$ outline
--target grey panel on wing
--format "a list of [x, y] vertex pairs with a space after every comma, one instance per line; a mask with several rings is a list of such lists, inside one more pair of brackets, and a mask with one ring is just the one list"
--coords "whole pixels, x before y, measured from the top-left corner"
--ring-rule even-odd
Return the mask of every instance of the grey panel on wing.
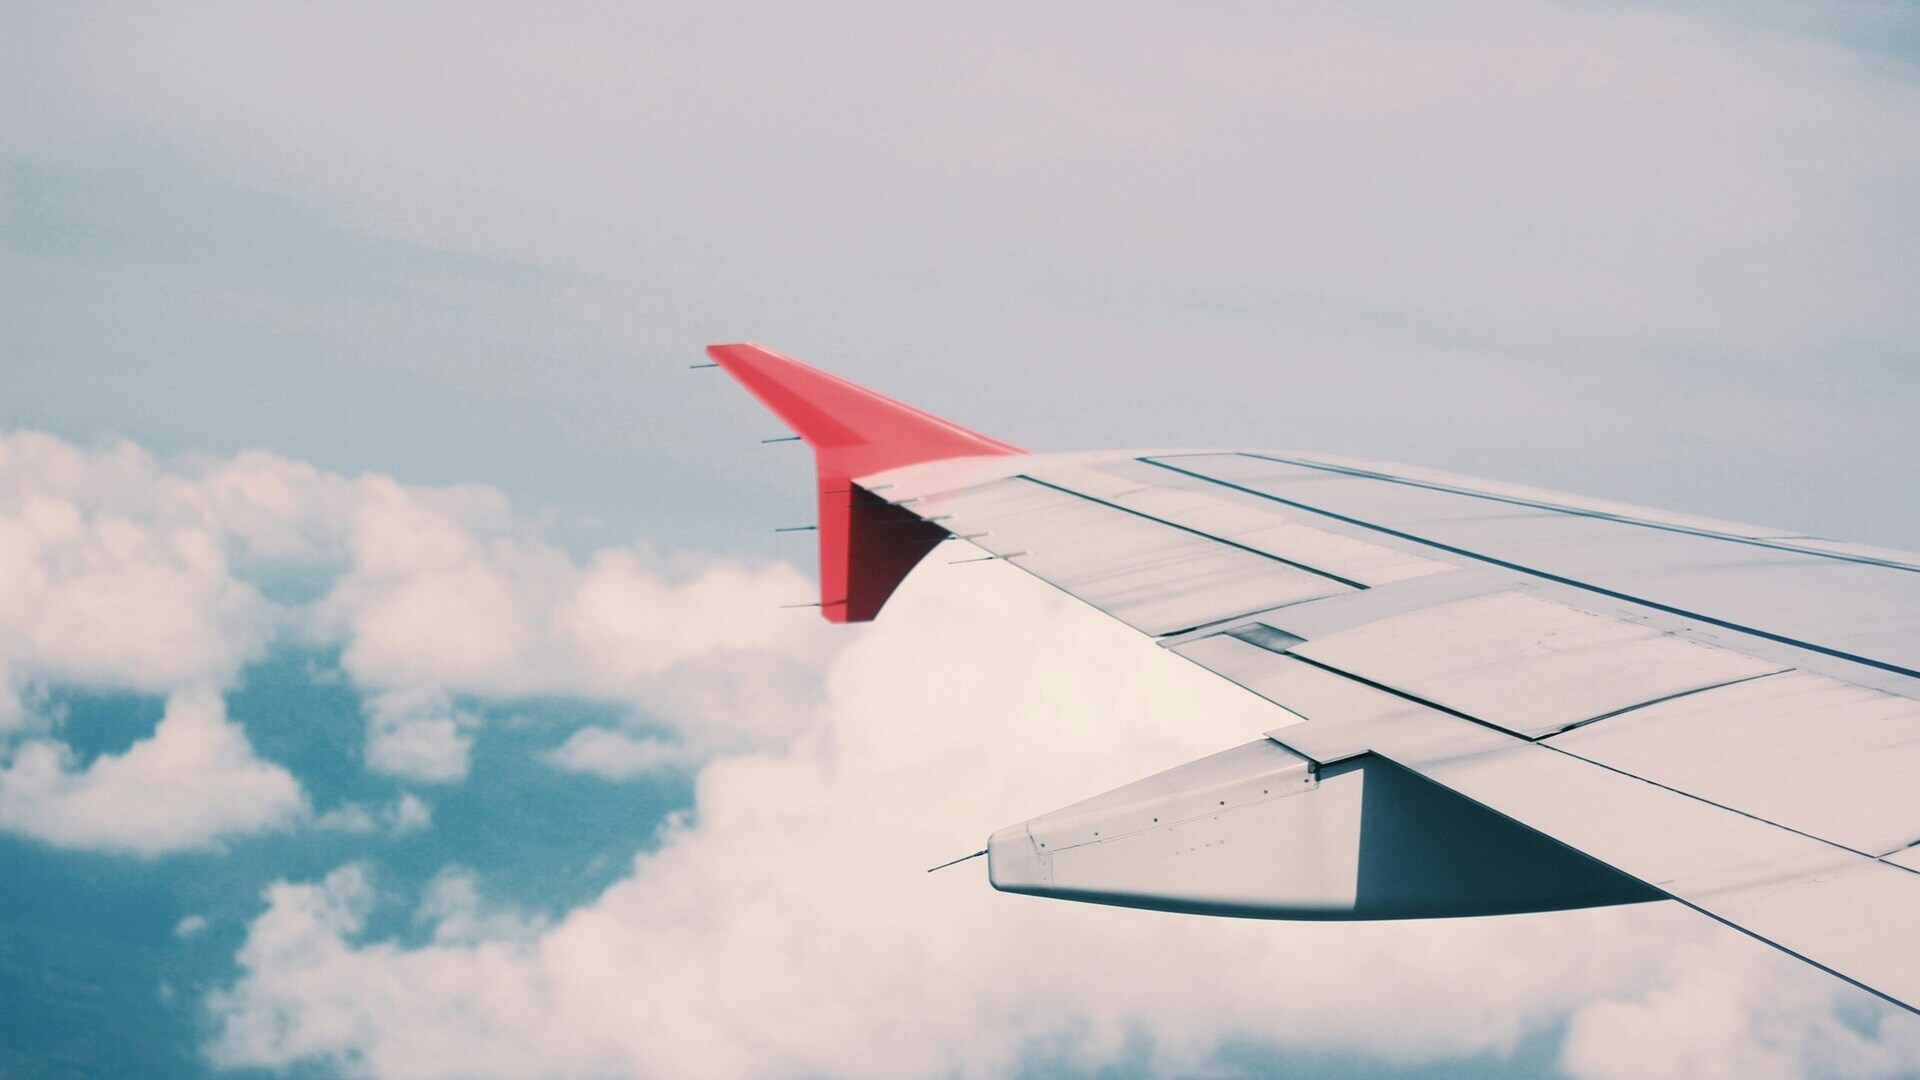
[[1655, 511], [1643, 511], [1642, 521], [1602, 517], [1573, 508], [1561, 510], [1296, 464], [1245, 454], [1197, 454], [1154, 459], [1185, 476], [1199, 476], [1391, 535], [1423, 541], [1436, 552], [1495, 564], [1669, 611], [1907, 675], [1920, 670], [1920, 573], [1879, 553], [1873, 559], [1818, 540], [1801, 544], [1690, 532]]
[[1445, 603], [1378, 620], [1307, 642], [1291, 650], [1293, 654], [1528, 737], [1538, 737], [1660, 698], [1783, 670], [1781, 665], [1686, 640], [1640, 624], [1602, 616], [1522, 593], [1511, 591]]
[[1129, 457], [1105, 462], [1079, 462], [1056, 465], [1041, 463], [1029, 475], [1139, 513], [1232, 542], [1279, 559], [1360, 585], [1373, 587], [1454, 570], [1453, 564], [1417, 554], [1403, 545], [1377, 543], [1321, 528], [1306, 520], [1309, 516], [1273, 502], [1176, 474]]
[[1553, 737], [1550, 745], [1590, 760], [1867, 854], [1891, 853], [1920, 839], [1920, 800], [1915, 794], [1920, 777], [1920, 701], [1801, 672], [1787, 672], [1654, 704]]
[[1252, 453], [1247, 456], [1364, 476], [1387, 479], [1545, 509], [1616, 518], [1624, 521], [1746, 538], [1781, 538], [1785, 529], [1647, 508], [1630, 504], [1452, 473], [1401, 463], [1293, 453]]
[[[1181, 645], [1176, 651], [1308, 718], [1270, 736], [1309, 757], [1365, 751], [1377, 754], [1714, 916], [1899, 1003], [1920, 1002], [1920, 972], [1910, 961], [1920, 950], [1920, 925], [1910, 915], [1920, 900], [1920, 862], [1910, 848], [1881, 861], [1558, 750], [1556, 738], [1536, 743], [1434, 710], [1321, 670], [1307, 676], [1302, 661], [1223, 634]], [[1829, 794], [1840, 795], [1845, 786], [1820, 784]]]
[[1352, 586], [1269, 556], [1021, 477], [928, 497], [913, 508], [919, 513], [942, 518], [945, 527], [1149, 635], [1164, 635], [1249, 613], [1354, 591]]
[[1345, 473], [1315, 469], [1245, 453], [1184, 455], [1150, 460], [1189, 474], [1226, 482], [1260, 493], [1297, 501], [1316, 509], [1329, 508], [1345, 517], [1414, 531], [1432, 524], [1457, 521], [1481, 522], [1510, 521], [1548, 516], [1554, 512], [1539, 507], [1476, 499], [1454, 493], [1402, 485]]

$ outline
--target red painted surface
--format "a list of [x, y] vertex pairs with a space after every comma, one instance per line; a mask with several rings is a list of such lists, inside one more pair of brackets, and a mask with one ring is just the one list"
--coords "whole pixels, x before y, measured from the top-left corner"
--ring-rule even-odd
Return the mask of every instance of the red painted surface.
[[945, 531], [853, 484], [851, 479], [892, 468], [955, 457], [1019, 454], [1025, 452], [752, 343], [709, 345], [707, 354], [793, 429], [814, 451], [817, 475], [822, 613], [831, 622], [871, 621], [897, 585]]

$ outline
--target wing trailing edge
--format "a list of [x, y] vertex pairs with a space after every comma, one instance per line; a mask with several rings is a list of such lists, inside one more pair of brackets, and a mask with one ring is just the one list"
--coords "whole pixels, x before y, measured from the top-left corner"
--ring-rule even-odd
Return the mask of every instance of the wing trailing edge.
[[707, 354], [807, 443], [814, 453], [819, 509], [818, 525], [822, 614], [831, 622], [871, 621], [899, 583], [933, 546], [948, 535], [945, 530], [885, 501], [853, 481], [892, 468], [954, 458], [1020, 454], [1024, 451], [752, 343], [709, 345]]

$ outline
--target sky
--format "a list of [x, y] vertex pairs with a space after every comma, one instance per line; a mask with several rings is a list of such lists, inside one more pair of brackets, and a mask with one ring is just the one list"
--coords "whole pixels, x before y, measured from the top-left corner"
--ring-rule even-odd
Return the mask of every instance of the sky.
[[754, 339], [1037, 451], [1136, 445], [1296, 448], [1399, 461], [1849, 540], [1920, 550], [1920, 11], [1903, 2], [977, 5], [22, 3], [0, 7], [0, 994], [0, 1077], [706, 1078], [1920, 1076], [1920, 1021], [1671, 905], [1437, 923], [1306, 925], [1181, 918], [994, 894], [975, 865], [924, 875], [1002, 826], [1255, 736], [1268, 726], [1249, 698], [1006, 567], [928, 560], [872, 626], [833, 628], [782, 606], [812, 597], [809, 520], [806, 453], [721, 374], [691, 369], [706, 342]]

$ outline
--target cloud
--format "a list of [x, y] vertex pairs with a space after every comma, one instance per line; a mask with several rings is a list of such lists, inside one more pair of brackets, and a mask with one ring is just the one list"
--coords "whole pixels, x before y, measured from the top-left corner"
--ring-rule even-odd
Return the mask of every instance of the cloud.
[[479, 876], [469, 868], [452, 864], [442, 869], [425, 886], [415, 917], [416, 922], [432, 925], [433, 942], [438, 945], [468, 945], [507, 940], [530, 940], [545, 928], [545, 919], [489, 906], [483, 901]]
[[[753, 568], [721, 560], [700, 561], [673, 574], [661, 559], [634, 548], [604, 548], [579, 564], [531, 530], [497, 493], [485, 488], [419, 489], [373, 476], [361, 479], [346, 535], [351, 564], [313, 614], [317, 634], [344, 642], [342, 665], [363, 688], [411, 694], [432, 691], [504, 699], [532, 695], [567, 695], [626, 702], [677, 728], [700, 749], [776, 744], [790, 736], [804, 711], [792, 705], [814, 699], [814, 670], [835, 642], [812, 619], [741, 617], [742, 612], [768, 612], [813, 588], [786, 563]], [[433, 737], [448, 768], [408, 774], [452, 778], [465, 771], [450, 764], [462, 724], [439, 722]], [[380, 739], [399, 736], [383, 729], [378, 695], [369, 713]]]
[[[297, 781], [283, 767], [258, 759], [243, 729], [227, 717], [220, 691], [268, 648], [282, 613], [236, 571], [235, 559], [284, 554], [296, 544], [272, 537], [275, 514], [311, 512], [318, 474], [265, 455], [245, 455], [211, 468], [204, 478], [166, 466], [124, 440], [84, 448], [35, 432], [0, 433], [0, 828], [59, 845], [153, 856], [290, 826], [304, 818], [307, 803]], [[23, 703], [61, 684], [168, 695], [165, 711], [155, 730], [125, 751], [79, 765], [70, 749], [47, 732], [54, 719]], [[288, 495], [288, 475], [308, 486]], [[265, 494], [277, 485], [284, 491], [276, 503]]]
[[0, 730], [28, 721], [18, 704], [20, 688], [37, 682], [74, 683], [165, 693], [186, 684], [225, 684], [246, 661], [260, 655], [270, 635], [273, 611], [259, 592], [233, 575], [222, 533], [199, 506], [188, 484], [162, 472], [148, 454], [125, 442], [86, 451], [45, 435], [24, 432], [0, 435]]
[[[1906, 1021], [1802, 965], [1753, 962], [1754, 945], [1673, 905], [1494, 919], [1368, 924], [1297, 924], [1191, 918], [996, 895], [974, 863], [928, 876], [924, 868], [975, 846], [989, 830], [1258, 735], [1271, 719], [1265, 705], [997, 563], [918, 572], [883, 619], [833, 659], [824, 702], [791, 746], [720, 757], [699, 771], [695, 806], [605, 894], [541, 927], [489, 932], [473, 878], [432, 890], [420, 913], [450, 926], [423, 947], [363, 938], [374, 895], [351, 869], [316, 883], [275, 885], [239, 956], [240, 976], [210, 1001], [218, 1032], [210, 1051], [221, 1065], [279, 1067], [313, 1061], [384, 1080], [535, 1075], [704, 1078], [986, 1076], [1008, 1074], [1039, 1041], [1091, 1067], [1121, 1059], [1148, 1038], [1157, 1072], [1198, 1069], [1226, 1042], [1274, 1043], [1406, 1062], [1514, 1049], [1522, 1038], [1573, 1018], [1565, 1064], [1571, 1075], [1603, 1080], [1632, 1062], [1640, 1077], [1683, 1076], [1691, 1056], [1662, 1057], [1661, 1026], [1693, 1032], [1699, 1055], [1768, 1055], [1793, 1063], [1882, 1059], [1920, 1064], [1902, 1048]], [[1689, 1016], [1764, 1000], [1767, 1027], [1690, 1025]], [[1823, 1059], [1847, 1009], [1881, 1027]], [[1698, 983], [1726, 957], [1741, 961], [1734, 977]]]
[[242, 729], [227, 719], [222, 699], [212, 690], [175, 692], [155, 732], [118, 755], [103, 755], [79, 770], [65, 745], [41, 738], [15, 745], [0, 768], [0, 827], [59, 846], [123, 852], [146, 856], [212, 846], [225, 839], [242, 837], [288, 826], [303, 818], [307, 806], [298, 782], [285, 769], [256, 757]]
[[[806, 618], [741, 619], [741, 610], [764, 611], [812, 591], [808, 581], [786, 563], [754, 567], [719, 559], [664, 559], [640, 547], [606, 547], [578, 561], [544, 538], [539, 524], [486, 485], [412, 486], [375, 473], [349, 478], [260, 451], [163, 463], [124, 440], [87, 450], [43, 433], [0, 433], [0, 669], [13, 696], [33, 681], [130, 688], [163, 693], [185, 684], [225, 685], [282, 633], [343, 646], [343, 665], [359, 684], [376, 691], [465, 693], [500, 698], [551, 693], [631, 702], [662, 697], [671, 721], [718, 721], [717, 741], [781, 737], [785, 722], [742, 710], [715, 719], [707, 707], [734, 672], [724, 658], [746, 660], [758, 700], [772, 678], [799, 682], [833, 641]], [[321, 575], [326, 595], [311, 605], [278, 606], [265, 599], [254, 580], [287, 566]], [[16, 704], [0, 723], [23, 719]]]
[[1690, 943], [1669, 957], [1661, 983], [1634, 997], [1596, 1001], [1573, 1013], [1559, 1058], [1562, 1069], [1581, 1080], [1637, 1080], [1650, 1075], [1648, 1063], [1658, 1063], [1659, 1074], [1702, 1080], [1792, 1080], [1799, 1077], [1881, 1078], [1912, 1075], [1920, 1069], [1920, 1025], [1910, 1016], [1844, 991], [1836, 981], [1811, 977], [1790, 957], [1730, 934]]
[[655, 737], [638, 737], [610, 728], [586, 727], [575, 731], [564, 743], [545, 754], [545, 761], [564, 771], [586, 773], [612, 781], [627, 780], [663, 769], [688, 763], [684, 748]]
[[429, 782], [461, 780], [467, 775], [473, 730], [480, 722], [475, 714], [454, 707], [445, 692], [430, 690], [392, 690], [369, 696], [364, 703], [368, 720], [365, 754], [367, 766], [373, 771]]
[[387, 807], [375, 809], [359, 803], [345, 803], [315, 818], [313, 824], [320, 829], [362, 835], [377, 832], [384, 826], [390, 836], [398, 837], [425, 830], [432, 825], [432, 807], [410, 792], [404, 792]]
[[412, 793], [403, 793], [392, 806], [388, 815], [392, 834], [398, 836], [423, 831], [432, 825], [432, 807]]
[[678, 665], [722, 652], [803, 652], [818, 635], [805, 620], [739, 619], [740, 610], [766, 610], [783, 600], [812, 591], [808, 583], [784, 563], [755, 570], [715, 560], [676, 581], [664, 574], [659, 562], [634, 549], [602, 549], [581, 566], [528, 532], [496, 492], [485, 489], [414, 489], [380, 478], [365, 478], [350, 526], [351, 568], [321, 608], [320, 616], [348, 641], [343, 663], [360, 682], [374, 686], [432, 685], [500, 696], [561, 692], [628, 695]]
[[[740, 619], [740, 611], [765, 611], [811, 588], [791, 566], [661, 558], [641, 548], [608, 548], [578, 560], [553, 544], [498, 491], [481, 485], [413, 487], [375, 473], [349, 478], [262, 452], [161, 461], [125, 440], [84, 448], [38, 432], [0, 433], [0, 754], [7, 763], [0, 826], [63, 844], [153, 854], [299, 821], [300, 790], [284, 770], [253, 759], [244, 733], [221, 714], [218, 693], [276, 644], [339, 645], [344, 669], [365, 693], [365, 763], [371, 771], [434, 784], [463, 780], [485, 711], [461, 702], [548, 695], [618, 702], [651, 725], [674, 727], [689, 760], [721, 749], [780, 744], [804, 718], [831, 640], [807, 619]], [[80, 769], [34, 702], [59, 685], [172, 694], [167, 721], [133, 750]], [[343, 806], [312, 820], [325, 829], [419, 828], [430, 816], [417, 800], [402, 813]], [[633, 769], [634, 755], [610, 765], [608, 734], [564, 745], [558, 761], [602, 769]], [[163, 760], [198, 769], [196, 784], [168, 788], [143, 771]], [[268, 586], [293, 574], [309, 584], [276, 603]], [[156, 800], [152, 815], [135, 805], [143, 796]]]

